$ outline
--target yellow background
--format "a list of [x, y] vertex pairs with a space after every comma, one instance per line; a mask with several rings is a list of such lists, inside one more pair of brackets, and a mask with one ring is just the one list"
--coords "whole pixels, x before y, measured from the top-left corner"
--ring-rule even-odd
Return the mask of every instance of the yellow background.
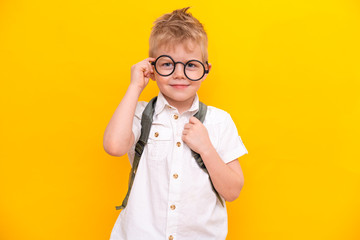
[[[202, 101], [230, 112], [249, 154], [240, 158], [246, 182], [238, 200], [228, 204], [229, 220], [229, 240], [315, 239], [338, 240], [360, 240], [360, 140], [360, 46], [360, 3], [355, 0], [324, 0], [174, 1], [54, 0], [1, 0], [0, 8], [0, 240], [108, 239], [119, 212], [114, 209], [125, 196], [130, 165], [126, 157], [117, 158], [106, 154], [101, 143], [105, 128], [125, 92], [129, 82], [131, 65], [147, 57], [149, 32], [153, 21], [161, 15], [177, 8], [192, 6], [191, 12], [204, 24], [209, 36], [209, 61], [214, 65], [199, 94]], [[147, 101], [158, 92], [156, 86], [152, 81], [139, 99]]]

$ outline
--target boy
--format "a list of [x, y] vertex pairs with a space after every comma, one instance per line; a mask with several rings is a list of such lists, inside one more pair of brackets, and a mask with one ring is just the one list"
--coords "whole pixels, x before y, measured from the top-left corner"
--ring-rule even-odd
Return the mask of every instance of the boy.
[[[229, 114], [222, 110], [208, 106], [204, 123], [193, 116], [199, 109], [199, 101], [197, 92], [201, 84], [206, 78], [212, 65], [207, 62], [207, 36], [201, 23], [184, 8], [162, 16], [155, 21], [149, 40], [149, 57], [131, 67], [131, 81], [126, 93], [105, 130], [104, 139], [104, 150], [112, 156], [121, 156], [127, 153], [132, 165], [135, 152], [135, 145], [140, 138], [142, 113], [147, 105], [147, 102], [138, 102], [138, 98], [150, 79], [155, 80], [160, 91], [157, 98], [150, 133], [138, 166], [126, 207], [120, 213], [111, 234], [111, 240], [127, 239], [132, 240], [141, 239], [156, 240], [163, 239], [176, 240], [213, 239], [225, 240], [227, 233], [227, 214], [226, 207], [221, 201], [234, 201], [239, 195], [244, 183], [242, 171], [237, 158], [247, 153], [247, 151], [238, 135], [236, 127]], [[192, 155], [192, 150], [200, 155], [207, 172], [202, 170]]]

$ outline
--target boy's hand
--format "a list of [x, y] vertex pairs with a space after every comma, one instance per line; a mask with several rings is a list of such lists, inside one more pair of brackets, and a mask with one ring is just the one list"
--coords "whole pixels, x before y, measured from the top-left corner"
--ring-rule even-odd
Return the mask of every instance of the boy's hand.
[[149, 57], [144, 60], [140, 62], [139, 62], [131, 67], [131, 81], [130, 85], [134, 85], [142, 90], [145, 88], [148, 83], [150, 78], [154, 79], [154, 75], [153, 68], [150, 62], [157, 60], [154, 58]]
[[189, 123], [185, 124], [182, 136], [182, 140], [194, 151], [200, 154], [201, 155], [202, 154], [212, 147], [212, 144], [209, 137], [208, 132], [205, 126], [195, 117], [191, 117]]

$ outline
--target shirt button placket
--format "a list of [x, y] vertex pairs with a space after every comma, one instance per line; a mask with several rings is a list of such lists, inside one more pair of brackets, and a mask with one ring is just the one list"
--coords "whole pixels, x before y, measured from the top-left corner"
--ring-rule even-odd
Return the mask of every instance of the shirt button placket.
[[178, 178], [179, 171], [181, 171], [181, 161], [179, 161], [182, 157], [182, 144], [181, 138], [182, 132], [182, 128], [180, 120], [181, 119], [177, 111], [170, 111], [170, 121], [172, 126], [174, 130], [174, 143], [173, 141], [174, 146], [173, 159], [171, 168], [173, 172], [172, 173], [172, 178], [169, 186], [168, 211], [167, 234], [169, 240], [174, 240], [176, 235], [177, 228], [178, 222], [178, 209], [176, 205], [179, 199], [179, 189], [181, 182]]

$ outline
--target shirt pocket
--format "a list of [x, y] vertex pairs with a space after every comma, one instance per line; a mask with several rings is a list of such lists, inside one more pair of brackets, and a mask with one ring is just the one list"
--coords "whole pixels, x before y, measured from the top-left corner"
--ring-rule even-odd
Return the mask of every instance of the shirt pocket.
[[172, 135], [170, 130], [162, 126], [153, 126], [150, 132], [147, 144], [147, 155], [148, 161], [150, 165], [162, 165], [166, 163], [167, 158], [171, 153], [172, 150], [171, 145], [172, 139]]

